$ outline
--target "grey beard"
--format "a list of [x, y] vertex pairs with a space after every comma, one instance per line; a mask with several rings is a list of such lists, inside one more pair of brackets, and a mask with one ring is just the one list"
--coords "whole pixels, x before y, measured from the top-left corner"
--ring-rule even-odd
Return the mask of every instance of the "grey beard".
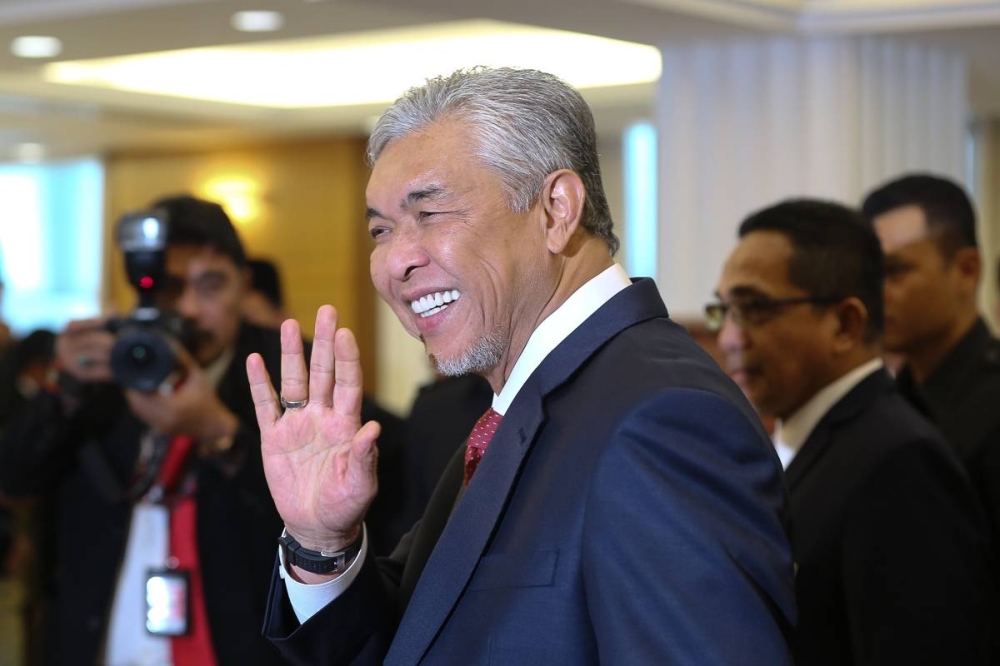
[[469, 348], [457, 358], [449, 359], [442, 359], [431, 355], [432, 361], [438, 373], [447, 376], [458, 376], [470, 373], [481, 373], [497, 366], [501, 361], [504, 348], [504, 340], [499, 332], [493, 331], [482, 336]]

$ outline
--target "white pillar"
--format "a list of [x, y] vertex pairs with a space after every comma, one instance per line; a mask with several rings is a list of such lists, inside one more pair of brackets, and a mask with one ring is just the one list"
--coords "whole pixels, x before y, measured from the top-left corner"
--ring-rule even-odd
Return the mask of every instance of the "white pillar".
[[1000, 194], [997, 190], [996, 184], [1000, 175], [1000, 119], [976, 121], [973, 128], [974, 145], [972, 158], [974, 175], [971, 191], [976, 204], [978, 216], [978, 241], [983, 264], [982, 279], [979, 295], [980, 311], [990, 323], [994, 332], [1000, 331], [1000, 290], [998, 284], [997, 262], [1000, 258]]
[[965, 150], [967, 131], [966, 63], [956, 55], [890, 39], [840, 37], [811, 39], [771, 38], [739, 43], [711, 43], [663, 47], [663, 73], [658, 87], [655, 117], [659, 143], [658, 284], [675, 319], [699, 318], [702, 304], [711, 298], [724, 260], [735, 244], [738, 225], [749, 213], [785, 198], [801, 196], [829, 198], [856, 206], [866, 190], [907, 170], [928, 170], [966, 181]]

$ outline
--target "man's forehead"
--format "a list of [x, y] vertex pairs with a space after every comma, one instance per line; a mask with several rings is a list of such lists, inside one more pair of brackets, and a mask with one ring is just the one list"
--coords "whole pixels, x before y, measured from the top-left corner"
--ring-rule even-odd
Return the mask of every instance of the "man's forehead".
[[210, 270], [225, 270], [230, 268], [236, 271], [236, 265], [232, 258], [210, 245], [176, 244], [167, 246], [166, 256], [168, 269], [184, 272], [204, 272]]
[[791, 244], [785, 235], [775, 231], [754, 231], [742, 238], [726, 262], [720, 287], [720, 292], [746, 292], [755, 291], [763, 293], [769, 292], [788, 283], [788, 260], [791, 255]]
[[876, 217], [873, 223], [874, 229], [886, 254], [892, 253], [927, 238], [929, 233], [926, 217], [922, 209], [914, 205], [909, 205], [893, 209]]

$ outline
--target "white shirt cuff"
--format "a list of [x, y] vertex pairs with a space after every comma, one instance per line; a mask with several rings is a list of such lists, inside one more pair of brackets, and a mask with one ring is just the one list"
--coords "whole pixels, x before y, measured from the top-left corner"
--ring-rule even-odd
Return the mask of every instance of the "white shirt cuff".
[[290, 603], [301, 625], [347, 590], [359, 573], [367, 553], [367, 531], [363, 524], [363, 534], [361, 547], [357, 556], [344, 572], [340, 576], [324, 583], [314, 584], [307, 584], [295, 580], [288, 571], [284, 558], [283, 549], [279, 547], [279, 576], [284, 580]]

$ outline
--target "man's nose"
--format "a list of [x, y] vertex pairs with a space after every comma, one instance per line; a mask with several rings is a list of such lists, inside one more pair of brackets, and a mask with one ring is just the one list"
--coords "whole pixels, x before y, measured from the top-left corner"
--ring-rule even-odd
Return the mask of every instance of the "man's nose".
[[400, 227], [395, 230], [387, 248], [386, 263], [390, 276], [395, 280], [403, 281], [409, 278], [415, 269], [427, 265], [430, 260], [423, 243], [422, 235], [419, 230]]
[[744, 349], [749, 345], [749, 339], [743, 326], [735, 321], [732, 310], [728, 310], [724, 316], [717, 338], [720, 349], [724, 352], [730, 353]]
[[187, 319], [196, 319], [199, 311], [198, 300], [192, 288], [185, 287], [178, 297], [174, 304], [174, 307], [180, 316]]

